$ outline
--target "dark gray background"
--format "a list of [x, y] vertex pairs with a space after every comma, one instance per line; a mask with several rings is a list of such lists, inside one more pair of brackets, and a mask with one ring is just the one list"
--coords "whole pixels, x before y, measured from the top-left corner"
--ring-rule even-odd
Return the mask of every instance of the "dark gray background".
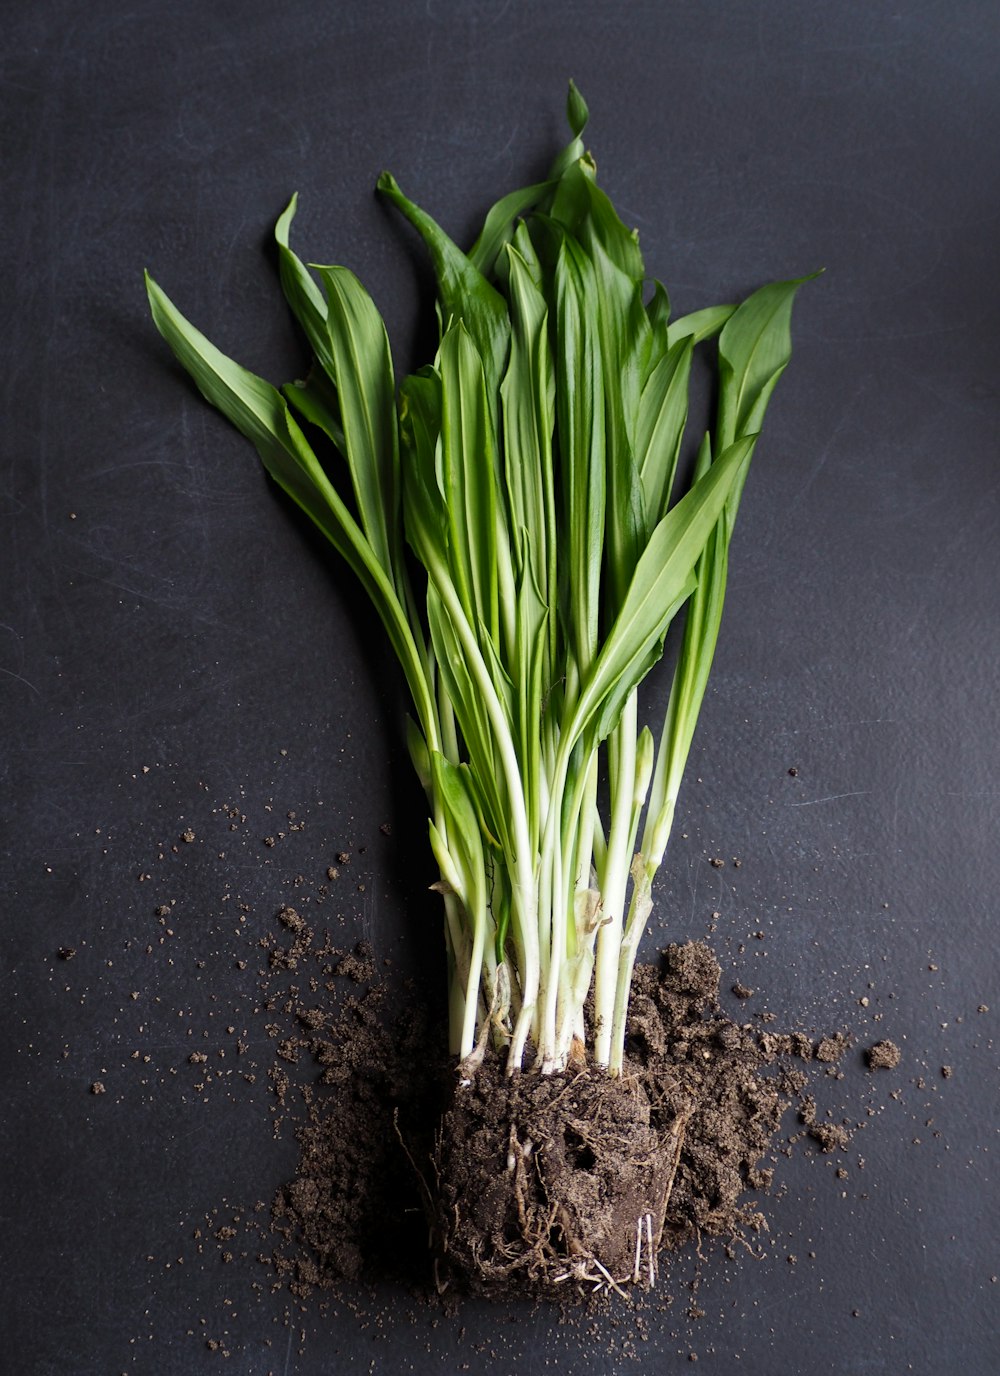
[[[205, 1336], [224, 1337], [238, 1372], [421, 1371], [687, 1371], [689, 1352], [720, 1373], [983, 1373], [996, 1370], [996, 1130], [998, 685], [1000, 28], [996, 3], [484, 3], [41, 3], [3, 7], [3, 269], [0, 698], [3, 726], [3, 1058], [7, 1105], [0, 1128], [4, 1362], [20, 1373], [189, 1373], [212, 1369]], [[313, 882], [343, 846], [361, 847], [338, 906], [344, 931], [427, 970], [437, 983], [438, 914], [425, 898], [424, 814], [399, 747], [397, 679], [354, 589], [266, 483], [244, 443], [193, 394], [149, 325], [140, 276], [145, 265], [214, 341], [277, 382], [299, 372], [304, 356], [281, 304], [267, 236], [292, 189], [302, 194], [295, 239], [304, 257], [352, 265], [385, 313], [401, 370], [427, 345], [428, 278], [414, 244], [371, 192], [384, 165], [462, 241], [494, 196], [539, 174], [565, 137], [562, 108], [570, 74], [588, 97], [600, 176], [681, 312], [825, 265], [796, 304], [794, 359], [773, 403], [742, 511], [723, 637], [651, 937], [702, 935], [715, 908], [725, 988], [739, 975], [784, 1025], [853, 1033], [844, 1081], [820, 1081], [821, 1106], [867, 1127], [841, 1157], [781, 1160], [761, 1257], [685, 1259], [668, 1279], [673, 1308], [644, 1307], [645, 1339], [623, 1313], [569, 1328], [548, 1312], [467, 1305], [457, 1318], [429, 1315], [389, 1288], [363, 1307], [305, 1314], [306, 1348], [280, 1328], [284, 1300], [252, 1291], [253, 1267], [195, 1255], [190, 1231], [205, 1211], [267, 1198], [289, 1171], [294, 1146], [270, 1140], [266, 1084], [222, 1079], [201, 1103], [185, 1056], [204, 1031], [238, 1022], [266, 1063], [268, 1044], [254, 1018], [253, 945], [300, 872]], [[869, 1076], [859, 1050], [885, 1034], [904, 1048], [900, 1070]], [[271, 850], [260, 843], [290, 808], [308, 824]], [[153, 907], [172, 897], [177, 915], [165, 944]], [[234, 839], [218, 807], [235, 800], [248, 820]], [[663, 709], [663, 675], [650, 684], [650, 718]], [[741, 870], [709, 868], [711, 854], [742, 857]], [[694, 1276], [704, 1319], [684, 1317]]]

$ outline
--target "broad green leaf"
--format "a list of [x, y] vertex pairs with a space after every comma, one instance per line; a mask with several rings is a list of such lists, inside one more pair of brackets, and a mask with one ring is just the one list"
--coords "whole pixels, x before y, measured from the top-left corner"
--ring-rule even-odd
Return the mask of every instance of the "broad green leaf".
[[668, 345], [672, 346], [689, 337], [695, 345], [713, 337], [719, 333], [737, 309], [735, 305], [721, 305], [700, 310], [679, 318], [669, 324], [667, 328]]
[[339, 267], [318, 268], [327, 298], [327, 337], [337, 391], [347, 459], [362, 526], [377, 557], [393, 580], [400, 581], [400, 529], [397, 427], [394, 378], [389, 344], [384, 324], [367, 291], [347, 268]]
[[526, 223], [520, 221], [515, 230], [512, 242], [513, 247], [520, 256], [527, 270], [529, 276], [538, 293], [544, 298], [544, 272], [536, 248]]
[[656, 362], [665, 355], [669, 346], [668, 332], [669, 328], [670, 306], [669, 296], [665, 287], [658, 279], [653, 279], [653, 294], [646, 308], [647, 314], [655, 341], [652, 363]]
[[473, 267], [486, 277], [496, 270], [497, 261], [506, 245], [510, 243], [515, 232], [515, 221], [540, 202], [552, 186], [552, 182], [543, 182], [509, 193], [492, 206], [487, 215], [482, 229], [468, 255], [469, 260]]
[[[642, 849], [648, 863], [658, 866], [666, 839], [664, 820], [671, 816], [704, 696], [720, 630], [728, 567], [728, 549], [731, 527], [724, 508], [697, 563], [697, 586], [686, 608], [684, 635], [674, 675], [651, 786], [646, 827]], [[695, 482], [710, 470], [711, 446], [708, 435], [704, 436], [695, 467]]]
[[225, 356], [183, 316], [147, 273], [146, 280], [153, 321], [205, 398], [218, 408], [255, 446], [267, 471], [308, 515], [350, 565], [367, 592], [385, 626], [404, 671], [428, 741], [437, 740], [437, 715], [416, 641], [387, 572], [326, 475], [277, 389]]
[[304, 264], [290, 248], [289, 233], [297, 208], [297, 193], [275, 224], [275, 239], [278, 246], [280, 280], [288, 303], [305, 334], [319, 365], [306, 382], [290, 384], [283, 389], [287, 399], [305, 418], [323, 430], [343, 455], [346, 449], [336, 392], [335, 367], [329, 337], [326, 299]]
[[438, 354], [442, 401], [441, 485], [448, 522], [450, 561], [454, 581], [470, 624], [475, 627], [482, 622], [495, 647], [500, 641], [500, 563], [510, 560], [511, 552], [498, 503], [495, 439], [486, 392], [482, 362], [464, 325], [458, 321], [445, 332]]
[[579, 672], [586, 675], [598, 649], [601, 571], [606, 499], [604, 390], [599, 335], [594, 308], [597, 290], [592, 262], [573, 239], [564, 235], [555, 268], [557, 330], [556, 375], [557, 417], [562, 471], [563, 533], [564, 551], [560, 550], [568, 576], [567, 632]]
[[720, 393], [715, 446], [725, 448], [742, 435], [759, 432], [765, 409], [778, 379], [789, 361], [791, 351], [790, 320], [793, 301], [798, 288], [818, 274], [771, 284], [761, 288], [743, 302], [726, 323], [719, 338]]
[[430, 757], [434, 794], [442, 804], [448, 825], [448, 848], [464, 882], [460, 895], [473, 921], [484, 920], [486, 915], [486, 886], [482, 836], [475, 806], [467, 788], [468, 770], [452, 765], [439, 752], [433, 752]]
[[424, 563], [433, 550], [445, 559], [448, 543], [446, 510], [438, 475], [438, 456], [441, 426], [441, 382], [436, 369], [429, 366], [405, 379], [400, 389], [399, 424], [405, 534], [418, 558]]
[[600, 741], [613, 727], [625, 700], [662, 651], [663, 638], [677, 607], [693, 586], [695, 565], [753, 449], [756, 437], [745, 437], [723, 453], [656, 527], [637, 567], [624, 604], [581, 691], [572, 722], [572, 733], [581, 736], [585, 730]]
[[643, 263], [635, 233], [627, 229], [594, 179], [591, 169], [584, 160], [566, 172], [552, 200], [551, 219], [565, 234], [576, 241], [594, 269], [586, 281], [595, 293], [587, 308], [598, 326], [604, 399], [606, 479], [606, 564], [605, 615], [610, 620], [616, 613], [640, 554], [645, 535], [643, 497], [635, 451], [635, 431], [640, 391], [654, 337], [641, 297]]
[[[509, 809], [505, 799], [504, 779], [494, 746], [493, 731], [483, 699], [471, 675], [459, 636], [433, 581], [428, 586], [427, 611], [431, 640], [444, 687], [453, 706], [470, 764], [470, 778], [478, 792], [478, 802], [488, 829], [510, 853]], [[443, 576], [437, 568], [434, 576]]]
[[609, 260], [635, 284], [642, 284], [644, 267], [636, 233], [624, 225], [609, 199], [595, 182], [593, 165], [583, 158], [564, 174], [554, 195], [550, 216], [591, 253], [598, 244]]
[[[541, 775], [543, 724], [543, 684], [546, 671], [551, 672], [549, 629], [552, 617], [535, 582], [530, 551], [526, 551], [521, 563], [522, 570], [517, 589], [517, 629], [515, 647], [516, 715], [516, 739], [523, 777], [527, 780], [538, 780]], [[541, 800], [534, 787], [527, 798], [529, 830], [536, 843], [541, 829]], [[529, 543], [528, 531], [522, 531], [523, 543]]]
[[688, 412], [688, 390], [693, 346], [689, 338], [684, 338], [670, 349], [649, 376], [641, 394], [636, 432], [636, 448], [649, 533], [667, 511], [673, 485]]
[[276, 223], [274, 234], [278, 247], [280, 280], [288, 303], [322, 366], [333, 377], [333, 362], [329, 352], [326, 324], [327, 316], [327, 303], [322, 293], [306, 267], [290, 248], [289, 239], [290, 230], [297, 208], [297, 192]]
[[512, 324], [511, 354], [501, 390], [503, 410], [505, 466], [504, 473], [511, 532], [525, 531], [527, 540], [515, 539], [515, 566], [522, 577], [524, 555], [532, 559], [532, 575], [548, 604], [554, 606], [558, 595], [556, 579], [556, 520], [552, 444], [555, 410], [555, 380], [548, 333], [548, 316], [544, 300], [519, 252], [510, 246], [508, 276]]
[[282, 389], [283, 394], [293, 409], [305, 420], [320, 429], [332, 442], [343, 456], [346, 451], [346, 442], [339, 414], [335, 386], [324, 371], [313, 371], [307, 380], [286, 384]]
[[483, 361], [489, 397], [494, 397], [505, 363], [509, 340], [509, 322], [504, 298], [489, 284], [483, 274], [443, 231], [430, 216], [404, 195], [392, 175], [385, 171], [378, 180], [378, 189], [390, 199], [420, 233], [428, 248], [434, 264], [443, 310], [445, 328], [452, 319], [464, 322]]
[[595, 240], [590, 245], [597, 289], [597, 313], [604, 394], [606, 486], [606, 583], [605, 615], [609, 621], [616, 615], [646, 539], [646, 513], [635, 448], [636, 428], [643, 364], [652, 338], [641, 299], [641, 288], [607, 256], [601, 243]]

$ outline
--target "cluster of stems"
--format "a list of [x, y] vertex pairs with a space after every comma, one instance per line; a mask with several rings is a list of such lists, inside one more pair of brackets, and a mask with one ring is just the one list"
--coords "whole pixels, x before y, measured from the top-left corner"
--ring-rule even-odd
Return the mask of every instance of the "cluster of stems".
[[[409, 751], [429, 799], [431, 845], [439, 870], [449, 971], [451, 1050], [470, 1071], [491, 1043], [504, 1050], [511, 1073], [529, 1064], [547, 1075], [584, 1062], [621, 1073], [631, 981], [719, 633], [733, 525], [766, 405], [789, 358], [791, 302], [802, 279], [770, 284], [736, 305], [711, 307], [672, 320], [666, 289], [647, 280], [638, 244], [597, 184], [595, 165], [582, 144], [587, 108], [571, 86], [568, 113], [573, 136], [544, 182], [510, 193], [491, 208], [476, 244], [466, 254], [384, 173], [378, 187], [416, 227], [430, 250], [438, 280], [440, 341], [434, 361], [396, 386], [386, 329], [368, 293], [345, 267], [308, 268], [289, 247], [294, 198], [276, 227], [283, 290], [313, 350], [309, 375], [278, 390], [224, 356], [148, 281], [154, 320], [205, 396], [254, 442], [268, 472], [315, 522], [361, 580], [395, 648], [413, 701]], [[669, 702], [658, 736], [640, 724], [639, 686], [661, 658], [669, 625], [683, 611]], [[687, 462], [685, 445], [692, 360], [713, 349], [718, 397], [714, 419]]]

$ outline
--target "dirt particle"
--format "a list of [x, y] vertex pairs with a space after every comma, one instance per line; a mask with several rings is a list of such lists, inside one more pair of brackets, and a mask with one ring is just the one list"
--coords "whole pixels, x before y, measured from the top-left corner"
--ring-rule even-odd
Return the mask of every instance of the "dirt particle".
[[815, 1049], [815, 1057], [818, 1061], [831, 1064], [839, 1061], [849, 1047], [848, 1038], [841, 1033], [834, 1036], [828, 1036], [820, 1040]]
[[891, 1070], [899, 1065], [901, 1058], [900, 1048], [890, 1040], [882, 1040], [869, 1048], [866, 1054], [867, 1063], [870, 1069], [886, 1068]]
[[90, 1093], [94, 1095], [101, 1095], [106, 1093], [106, 1088], [103, 1082], [99, 1080], [95, 1080], [90, 1086]]

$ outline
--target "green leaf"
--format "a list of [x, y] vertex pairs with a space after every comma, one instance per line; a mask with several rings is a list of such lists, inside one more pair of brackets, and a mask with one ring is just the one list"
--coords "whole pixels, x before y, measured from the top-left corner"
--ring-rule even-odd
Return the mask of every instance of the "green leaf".
[[649, 531], [666, 514], [673, 485], [688, 412], [688, 392], [693, 346], [690, 338], [683, 338], [671, 348], [651, 373], [642, 391], [636, 430], [636, 451]]
[[569, 84], [567, 103], [567, 118], [573, 137], [568, 145], [562, 150], [555, 160], [549, 174], [550, 181], [558, 181], [568, 168], [575, 164], [585, 153], [582, 137], [589, 119], [589, 109], [572, 79]]
[[473, 267], [485, 276], [494, 272], [500, 255], [515, 233], [515, 222], [541, 201], [553, 186], [552, 182], [543, 182], [511, 192], [493, 205], [487, 215], [482, 229], [468, 255], [469, 260]]
[[306, 380], [289, 383], [282, 388], [282, 392], [288, 402], [301, 418], [320, 429], [331, 441], [343, 456], [346, 451], [346, 442], [339, 414], [335, 387], [324, 372], [316, 371]]
[[441, 424], [441, 387], [439, 374], [432, 366], [427, 366], [418, 373], [407, 377], [400, 388], [399, 421], [405, 535], [418, 558], [426, 567], [436, 554], [446, 559], [448, 546], [447, 517], [438, 475], [438, 455]]
[[567, 100], [567, 120], [575, 137], [582, 137], [589, 120], [589, 109], [575, 82], [570, 79]]
[[[687, 605], [683, 640], [675, 670], [650, 792], [646, 829], [641, 848], [648, 864], [655, 868], [659, 864], [675, 802], [707, 686], [721, 624], [728, 568], [728, 549], [731, 527], [724, 508], [697, 563], [697, 587]], [[710, 470], [711, 443], [707, 434], [701, 444], [695, 468], [695, 481]]]
[[378, 559], [392, 579], [401, 584], [398, 438], [392, 360], [384, 323], [367, 291], [347, 268], [322, 266], [318, 269], [327, 297], [327, 339], [337, 391], [347, 459], [362, 526]]
[[453, 706], [471, 766], [470, 781], [477, 791], [479, 805], [490, 833], [499, 838], [509, 854], [510, 836], [509, 809], [505, 800], [504, 779], [497, 760], [489, 714], [470, 672], [460, 639], [433, 581], [428, 586], [427, 609], [431, 641], [446, 693]]
[[441, 229], [432, 218], [404, 195], [392, 175], [385, 171], [379, 178], [377, 186], [405, 216], [423, 237], [434, 264], [444, 315], [445, 328], [451, 320], [461, 320], [468, 330], [483, 361], [489, 396], [494, 397], [502, 373], [508, 349], [510, 327], [504, 298], [489, 284], [481, 272]]
[[556, 262], [555, 277], [557, 329], [556, 376], [557, 417], [562, 470], [564, 565], [568, 570], [568, 635], [579, 672], [586, 674], [597, 652], [600, 604], [600, 587], [606, 499], [604, 391], [600, 347], [595, 308], [597, 290], [592, 262], [573, 239], [565, 235]]
[[153, 321], [205, 398], [218, 408], [255, 446], [267, 471], [307, 514], [349, 564], [367, 592], [385, 626], [404, 671], [428, 742], [437, 740], [437, 713], [424, 671], [423, 662], [404, 611], [386, 571], [338, 493], [334, 490], [277, 388], [227, 358], [182, 315], [147, 272], [146, 281]]
[[727, 321], [719, 340], [720, 394], [716, 446], [724, 448], [743, 435], [759, 432], [766, 407], [777, 381], [789, 361], [791, 352], [790, 321], [793, 302], [798, 288], [819, 274], [771, 284], [761, 288], [744, 301]]
[[721, 305], [700, 310], [679, 318], [668, 325], [667, 330], [668, 346], [672, 346], [689, 337], [694, 345], [711, 338], [720, 332], [737, 308], [733, 305]]
[[556, 577], [557, 544], [552, 446], [555, 411], [555, 378], [548, 333], [548, 315], [545, 302], [519, 252], [511, 246], [508, 250], [512, 335], [510, 359], [501, 388], [504, 431], [504, 473], [511, 532], [525, 532], [526, 538], [515, 540], [514, 555], [517, 574], [522, 577], [525, 557], [530, 558], [532, 575], [547, 605], [555, 606], [558, 595]]
[[607, 259], [634, 284], [641, 285], [644, 275], [644, 267], [636, 233], [624, 225], [606, 194], [597, 185], [592, 172], [585, 160], [569, 168], [561, 180], [553, 200], [550, 215], [593, 256], [595, 247], [599, 245]]
[[652, 333], [652, 343], [648, 365], [650, 371], [665, 355], [669, 347], [669, 331], [670, 302], [666, 288], [659, 280], [653, 278], [653, 294], [645, 309]]
[[304, 331], [322, 366], [333, 376], [332, 359], [328, 353], [326, 324], [327, 308], [325, 298], [306, 267], [291, 249], [289, 243], [290, 228], [297, 209], [297, 192], [276, 223], [274, 234], [278, 249], [280, 282], [289, 305]]
[[572, 722], [572, 734], [593, 736], [596, 742], [605, 738], [615, 724], [624, 702], [662, 652], [663, 639], [673, 614], [694, 585], [693, 569], [754, 447], [756, 437], [746, 437], [729, 448], [657, 525], [638, 565], [621, 610], [582, 689]]
[[471, 626], [483, 623], [494, 646], [500, 643], [500, 570], [505, 560], [509, 566], [511, 551], [498, 503], [495, 442], [481, 360], [464, 325], [460, 321], [447, 330], [438, 353], [442, 401], [441, 489], [447, 514], [450, 560], [454, 581]]
[[460, 896], [470, 916], [475, 921], [485, 918], [486, 900], [486, 886], [482, 836], [475, 806], [467, 787], [468, 770], [451, 764], [439, 752], [433, 752], [430, 757], [434, 793], [443, 806], [448, 826], [448, 848], [464, 882]]

